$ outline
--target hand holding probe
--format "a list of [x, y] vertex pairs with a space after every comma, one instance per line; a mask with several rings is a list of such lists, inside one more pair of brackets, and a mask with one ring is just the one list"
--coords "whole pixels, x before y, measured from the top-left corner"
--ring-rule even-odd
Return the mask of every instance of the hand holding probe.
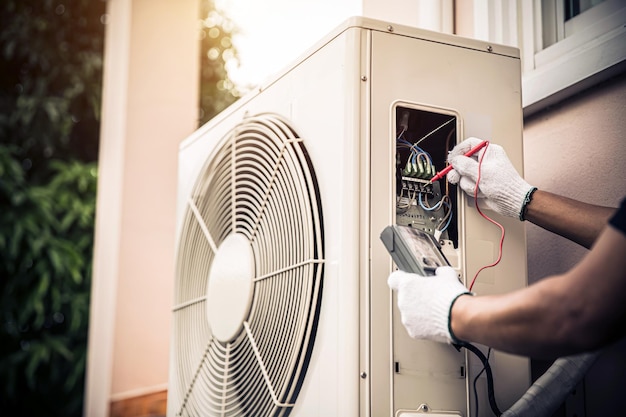
[[[453, 165], [448, 165], [448, 166], [438, 173], [432, 178], [431, 177], [430, 183], [435, 183], [433, 182], [437, 181], [445, 176], [453, 169]], [[484, 140], [464, 154], [464, 156], [470, 157], [484, 147], [488, 145], [488, 141]]]

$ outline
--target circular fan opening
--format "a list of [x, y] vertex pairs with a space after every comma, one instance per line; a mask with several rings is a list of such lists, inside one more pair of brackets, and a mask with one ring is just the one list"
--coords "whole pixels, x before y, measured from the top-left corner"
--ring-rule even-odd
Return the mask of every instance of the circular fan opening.
[[323, 260], [323, 230], [318, 187], [313, 169], [302, 140], [285, 120], [274, 114], [264, 114], [246, 118], [225, 136], [209, 157], [198, 178], [188, 202], [178, 247], [175, 293], [173, 358], [169, 400], [177, 416], [286, 416], [292, 410], [304, 379], [314, 342], [322, 294]]

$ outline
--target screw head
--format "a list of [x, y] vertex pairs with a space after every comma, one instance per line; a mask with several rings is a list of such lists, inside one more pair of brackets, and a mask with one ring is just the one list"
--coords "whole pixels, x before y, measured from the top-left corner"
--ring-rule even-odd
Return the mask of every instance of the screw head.
[[363, 372], [360, 373], [360, 377], [363, 379], [367, 378], [367, 373], [363, 371]]
[[493, 52], [493, 47], [490, 45], [487, 46], [487, 51], [489, 52]]
[[394, 31], [394, 27], [392, 25], [388, 25], [387, 28], [387, 29], [389, 32], [393, 32]]
[[361, 75], [361, 81], [365, 81], [363, 82], [367, 81], [368, 77], [367, 79], [367, 76], [363, 75], [362, 77]]

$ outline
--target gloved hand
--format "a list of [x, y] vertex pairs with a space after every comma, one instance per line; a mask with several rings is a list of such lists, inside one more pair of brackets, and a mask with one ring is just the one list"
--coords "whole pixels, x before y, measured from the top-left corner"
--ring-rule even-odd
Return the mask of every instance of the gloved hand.
[[450, 331], [450, 312], [453, 304], [460, 295], [471, 294], [459, 280], [457, 274], [453, 268], [447, 266], [437, 268], [434, 276], [425, 277], [418, 274], [407, 273], [402, 271], [395, 271], [388, 278], [388, 286], [397, 292], [397, 302], [403, 324], [412, 338], [421, 339], [426, 339], [449, 344], [459, 342]]
[[467, 194], [473, 197], [478, 173], [478, 162], [483, 154], [487, 152], [482, 162], [478, 196], [479, 200], [484, 199], [487, 206], [502, 215], [510, 217], [516, 217], [523, 221], [523, 212], [525, 202], [530, 198], [530, 194], [535, 188], [522, 179], [511, 163], [502, 147], [498, 145], [490, 143], [486, 150], [484, 148], [471, 157], [464, 156], [464, 154], [483, 140], [471, 137], [459, 144], [449, 153], [448, 161], [454, 168], [447, 175], [448, 181], [454, 184], [458, 184]]

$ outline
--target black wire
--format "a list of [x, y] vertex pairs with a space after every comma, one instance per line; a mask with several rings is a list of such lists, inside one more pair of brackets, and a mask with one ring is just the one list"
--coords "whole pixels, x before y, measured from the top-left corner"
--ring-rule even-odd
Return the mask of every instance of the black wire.
[[502, 414], [497, 405], [495, 397], [493, 377], [492, 371], [488, 360], [485, 356], [479, 349], [474, 346], [470, 344], [465, 342], [460, 343], [455, 345], [458, 351], [462, 347], [467, 349], [476, 355], [481, 361], [484, 367], [486, 373], [487, 381], [488, 396], [489, 404], [493, 413], [498, 417], [502, 415]]
[[[479, 416], [479, 402], [477, 390], [477, 382], [480, 376], [485, 372], [486, 368], [484, 366], [481, 370], [476, 376], [473, 381], [473, 387], [475, 403], [475, 416]], [[489, 348], [487, 354], [487, 361], [489, 360], [491, 352], [491, 348]]]

